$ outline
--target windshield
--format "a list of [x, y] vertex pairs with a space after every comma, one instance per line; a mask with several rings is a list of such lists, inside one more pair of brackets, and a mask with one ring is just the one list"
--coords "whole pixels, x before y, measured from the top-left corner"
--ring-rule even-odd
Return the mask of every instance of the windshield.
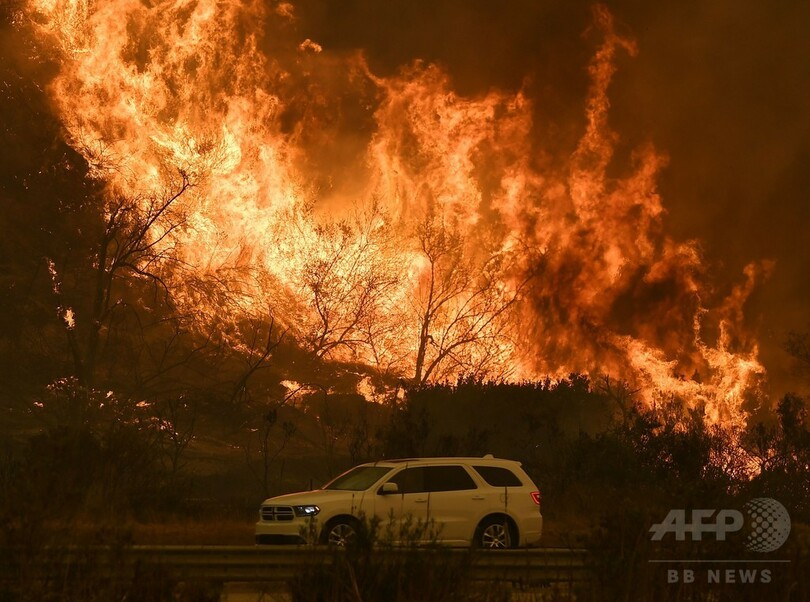
[[390, 467], [376, 466], [359, 466], [339, 476], [324, 486], [323, 489], [332, 490], [338, 490], [361, 491], [367, 489], [394, 468]]

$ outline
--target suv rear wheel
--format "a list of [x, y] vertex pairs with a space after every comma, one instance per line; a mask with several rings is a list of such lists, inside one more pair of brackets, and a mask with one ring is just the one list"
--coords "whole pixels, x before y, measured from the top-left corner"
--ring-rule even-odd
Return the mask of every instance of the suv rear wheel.
[[518, 542], [516, 530], [507, 518], [503, 517], [489, 517], [481, 522], [476, 531], [474, 544], [478, 547], [485, 549], [507, 549], [516, 547]]

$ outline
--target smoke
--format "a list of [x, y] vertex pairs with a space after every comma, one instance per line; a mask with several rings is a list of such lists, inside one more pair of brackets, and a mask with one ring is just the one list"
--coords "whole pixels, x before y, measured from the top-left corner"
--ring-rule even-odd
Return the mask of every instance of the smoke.
[[667, 229], [678, 239], [698, 239], [711, 268], [712, 278], [721, 286], [729, 286], [749, 262], [761, 259], [774, 261], [768, 281], [754, 290], [745, 307], [745, 321], [760, 340], [762, 362], [767, 366], [774, 394], [799, 385], [788, 375], [790, 362], [781, 349], [787, 331], [806, 328], [810, 315], [807, 299], [810, 294], [810, 256], [804, 243], [810, 233], [810, 210], [805, 198], [810, 178], [805, 167], [810, 149], [810, 119], [805, 100], [810, 94], [810, 43], [801, 26], [810, 18], [810, 6], [800, 2], [776, 6], [730, 2], [629, 5], [624, 13], [641, 49], [637, 59], [627, 64], [617, 78], [612, 116], [615, 127], [629, 138], [648, 137], [669, 154], [670, 165], [660, 178], [660, 189], [667, 206]]

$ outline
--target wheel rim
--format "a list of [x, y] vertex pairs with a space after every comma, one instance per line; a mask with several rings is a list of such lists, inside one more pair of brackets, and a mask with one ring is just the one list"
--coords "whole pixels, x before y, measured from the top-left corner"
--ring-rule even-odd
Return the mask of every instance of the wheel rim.
[[340, 523], [333, 526], [329, 531], [327, 540], [329, 545], [344, 547], [354, 539], [355, 531], [352, 526], [344, 523]]
[[500, 549], [509, 548], [511, 543], [509, 530], [506, 524], [502, 523], [495, 523], [489, 525], [483, 530], [481, 538], [481, 544], [483, 548]]

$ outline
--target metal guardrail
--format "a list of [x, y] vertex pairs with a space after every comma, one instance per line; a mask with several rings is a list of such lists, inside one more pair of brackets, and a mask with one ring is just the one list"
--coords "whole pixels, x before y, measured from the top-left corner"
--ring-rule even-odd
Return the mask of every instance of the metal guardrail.
[[[64, 546], [25, 551], [25, 570], [29, 578], [38, 576], [45, 579], [71, 571], [101, 575], [134, 572], [138, 570], [159, 570], [172, 577], [183, 580], [207, 580], [225, 582], [285, 582], [308, 566], [333, 562], [347, 552], [321, 547], [291, 546], [149, 546], [137, 545], [121, 547], [78, 547]], [[525, 584], [584, 581], [589, 578], [586, 550], [576, 549], [542, 548], [498, 551], [420, 548], [415, 550], [402, 548], [380, 548], [373, 551], [374, 558], [379, 559], [384, 555], [428, 554], [435, 554], [437, 559], [450, 558], [469, 561], [473, 566], [473, 579], [508, 581]], [[14, 578], [15, 562], [3, 562], [0, 566], [0, 579]], [[0, 558], [13, 560], [15, 550], [2, 550]]]

